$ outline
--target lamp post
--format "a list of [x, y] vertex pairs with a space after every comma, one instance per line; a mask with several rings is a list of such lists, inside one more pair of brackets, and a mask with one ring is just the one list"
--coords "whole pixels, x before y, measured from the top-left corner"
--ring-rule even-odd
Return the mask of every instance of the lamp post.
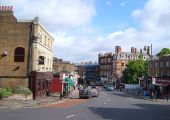
[[[144, 46], [144, 50], [147, 51], [147, 54], [150, 55], [151, 60], [150, 65], [151, 67], [150, 72], [151, 80], [152, 82], [153, 72], [153, 65], [152, 61], [153, 63], [152, 59], [153, 55], [152, 57], [152, 44], [149, 46]], [[151, 84], [147, 84], [148, 88], [150, 85]]]

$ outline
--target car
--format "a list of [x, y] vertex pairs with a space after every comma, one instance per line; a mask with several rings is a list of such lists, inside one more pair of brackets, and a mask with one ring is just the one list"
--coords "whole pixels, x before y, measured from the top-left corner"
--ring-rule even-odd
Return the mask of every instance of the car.
[[82, 99], [80, 98], [85, 98], [89, 99], [93, 96], [91, 96], [91, 92], [90, 89], [86, 88], [82, 88], [84, 89], [80, 89], [79, 92], [79, 98]]
[[113, 91], [114, 90], [113, 85], [108, 85], [106, 89], [109, 91]]
[[92, 86], [91, 91], [91, 96], [93, 97], [97, 97], [98, 95], [98, 90], [96, 86]]
[[106, 83], [105, 85], [104, 83], [103, 88], [106, 89], [107, 87]]

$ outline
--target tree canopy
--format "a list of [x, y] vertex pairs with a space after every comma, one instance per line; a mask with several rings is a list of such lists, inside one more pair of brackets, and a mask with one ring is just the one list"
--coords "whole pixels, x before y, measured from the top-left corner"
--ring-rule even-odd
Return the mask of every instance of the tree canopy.
[[170, 54], [170, 49], [168, 48], [163, 48], [160, 52], [155, 55], [158, 57], [160, 57]]
[[123, 72], [123, 76], [122, 78], [124, 83], [127, 84], [138, 84], [139, 82], [139, 78], [143, 76], [147, 76], [147, 72], [148, 68], [147, 62], [141, 59], [142, 60], [134, 60], [129, 62], [126, 66], [126, 68]]

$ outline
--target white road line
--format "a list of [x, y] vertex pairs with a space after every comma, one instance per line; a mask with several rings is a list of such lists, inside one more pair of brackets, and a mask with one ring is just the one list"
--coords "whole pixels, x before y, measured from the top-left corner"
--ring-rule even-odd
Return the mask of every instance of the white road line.
[[71, 116], [67, 116], [66, 119], [76, 116], [74, 115], [69, 115]]
[[107, 96], [107, 94], [103, 92], [104, 95]]

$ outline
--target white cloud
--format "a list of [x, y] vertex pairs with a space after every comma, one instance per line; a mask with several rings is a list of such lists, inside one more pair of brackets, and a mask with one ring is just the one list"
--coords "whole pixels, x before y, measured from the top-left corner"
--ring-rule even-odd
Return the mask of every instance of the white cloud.
[[109, 0], [107, 2], [106, 0], [106, 5], [111, 6], [112, 6], [112, 2]]
[[[53, 30], [60, 29], [66, 29], [77, 26], [81, 26], [90, 22], [92, 18], [95, 14], [95, 9], [93, 5], [93, 0], [92, 1], [88, 0], [49, 0], [40, 0], [42, 1], [34, 0], [17, 0], [13, 1], [9, 0], [1, 0], [4, 1], [7, 5], [7, 3], [14, 6], [16, 16], [18, 17], [16, 18], [27, 19], [31, 19], [38, 15], [43, 24], [44, 24]], [[53, 27], [56, 26], [55, 28]]]
[[148, 0], [143, 9], [138, 9], [132, 12], [132, 15], [137, 21], [140, 26], [138, 29], [132, 28], [128, 28], [121, 31], [114, 31], [114, 32], [104, 36], [101, 36], [96, 29], [92, 27], [90, 22], [95, 14], [95, 7], [94, 2], [91, 2], [91, 0], [50, 0], [50, 2], [47, 0], [41, 0], [41, 2], [28, 0], [14, 0], [16, 1], [6, 0], [13, 4], [16, 10], [15, 13], [19, 18], [32, 18], [38, 14], [40, 16], [40, 20], [46, 25], [48, 26], [48, 30], [50, 29], [53, 34], [55, 41], [54, 52], [57, 57], [74, 62], [88, 61], [90, 60], [97, 61], [97, 54], [100, 52], [113, 52], [116, 45], [121, 45], [124, 51], [130, 51], [130, 47], [134, 46], [139, 49], [144, 47], [142, 46], [153, 44], [153, 53], [157, 52], [164, 47], [169, 47], [170, 43], [170, 33], [169, 35], [170, 27], [169, 23], [170, 19], [170, 4], [169, 0]]
[[128, 1], [124, 1], [120, 3], [120, 6], [125, 7], [128, 3]]
[[[138, 48], [138, 50], [142, 48], [144, 47], [142, 46], [153, 44], [153, 52], [155, 53], [162, 49], [164, 47], [169, 47], [170, 43], [170, 33], [169, 35], [170, 28], [169, 24], [170, 18], [170, 5], [169, 0], [149, 0], [143, 9], [138, 9], [132, 12], [132, 16], [137, 20], [140, 26], [138, 29], [132, 28], [128, 28], [124, 30], [120, 31], [116, 31], [105, 36], [87, 36], [85, 35], [84, 37], [78, 36], [72, 36], [74, 39], [70, 45], [75, 47], [69, 47], [68, 51], [73, 51], [73, 53], [69, 52], [65, 52], [66, 55], [68, 55], [72, 56], [71, 59], [76, 60], [80, 60], [79, 57], [82, 60], [89, 60], [93, 59], [93, 61], [97, 61], [97, 54], [100, 52], [113, 52], [116, 45], [121, 45], [124, 51], [130, 52], [130, 48], [133, 46]], [[70, 35], [64, 37], [68, 40], [70, 40], [66, 38]], [[66, 48], [64, 47], [61, 49], [63, 50]]]

